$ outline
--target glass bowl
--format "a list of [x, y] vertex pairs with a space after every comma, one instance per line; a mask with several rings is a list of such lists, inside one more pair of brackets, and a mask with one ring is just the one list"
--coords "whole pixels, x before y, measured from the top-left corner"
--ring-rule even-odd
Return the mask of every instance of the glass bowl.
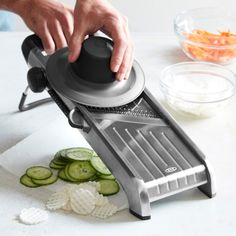
[[174, 22], [174, 29], [177, 36], [179, 40], [181, 47], [185, 53], [188, 57], [194, 60], [211, 62], [216, 63], [225, 64], [230, 63], [236, 60], [236, 12], [231, 12], [223, 9], [215, 8], [199, 8], [197, 9], [193, 9], [182, 12], [175, 17]]
[[236, 87], [236, 78], [234, 73], [223, 66], [211, 63], [201, 62], [182, 62], [184, 63], [179, 63], [169, 66], [162, 71], [160, 82], [160, 88], [168, 105], [177, 112], [188, 116], [205, 118], [213, 116], [223, 107], [227, 104], [230, 98], [234, 95]]

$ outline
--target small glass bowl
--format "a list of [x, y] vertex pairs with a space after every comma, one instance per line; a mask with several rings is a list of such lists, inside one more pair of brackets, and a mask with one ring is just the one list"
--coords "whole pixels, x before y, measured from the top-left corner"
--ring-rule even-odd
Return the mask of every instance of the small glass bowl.
[[223, 107], [227, 104], [230, 98], [234, 95], [236, 88], [236, 78], [234, 73], [223, 66], [211, 63], [201, 62], [182, 62], [184, 63], [179, 63], [169, 66], [162, 71], [160, 82], [160, 87], [166, 102], [170, 107], [179, 113], [189, 116], [205, 118], [213, 116]]
[[174, 29], [176, 34], [178, 38], [182, 49], [188, 57], [194, 60], [203, 61], [222, 64], [227, 64], [236, 61], [236, 12], [231, 12], [223, 9], [215, 8], [199, 8], [182, 12], [175, 17], [174, 22]]

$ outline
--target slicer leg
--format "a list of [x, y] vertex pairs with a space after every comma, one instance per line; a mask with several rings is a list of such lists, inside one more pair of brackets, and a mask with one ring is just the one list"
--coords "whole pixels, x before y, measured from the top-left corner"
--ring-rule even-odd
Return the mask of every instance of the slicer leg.
[[199, 186], [199, 189], [210, 198], [213, 198], [216, 194], [215, 184], [214, 177], [213, 170], [211, 166], [208, 161], [208, 160], [205, 159], [204, 162], [206, 163], [204, 163], [206, 167], [206, 171], [207, 177], [208, 182], [205, 184], [201, 186]]
[[211, 185], [212, 184], [209, 183], [205, 184], [199, 187], [200, 191], [201, 191], [210, 198], [211, 198], [215, 197], [216, 193], [212, 191]]
[[132, 187], [133, 188], [125, 189], [128, 199], [129, 203], [129, 209], [132, 214], [140, 219], [145, 220], [147, 220], [151, 218], [151, 211], [149, 197], [147, 191], [143, 186], [143, 181], [136, 179], [135, 178], [135, 182]]

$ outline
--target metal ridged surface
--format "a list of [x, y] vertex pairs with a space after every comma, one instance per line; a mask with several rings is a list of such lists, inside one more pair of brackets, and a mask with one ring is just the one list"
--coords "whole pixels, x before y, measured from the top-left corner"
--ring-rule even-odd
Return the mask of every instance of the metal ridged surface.
[[147, 183], [146, 186], [148, 190], [149, 196], [151, 201], [154, 201], [159, 199], [169, 194], [171, 195], [174, 191], [178, 192], [187, 189], [194, 186], [196, 187], [201, 185], [207, 182], [206, 178], [205, 167], [204, 165], [199, 165], [199, 166], [191, 168], [181, 172], [175, 173], [170, 176], [165, 177], [158, 180], [155, 180], [152, 182]]
[[127, 122], [117, 121], [111, 123], [105, 130], [105, 131], [112, 141], [123, 154], [122, 158], [125, 158], [128, 163], [136, 169], [137, 177], [141, 178], [146, 182], [147, 182], [167, 176], [173, 173], [179, 172], [197, 166], [201, 164], [175, 134], [168, 126], [162, 127], [151, 124], [137, 123], [133, 123], [131, 127]]

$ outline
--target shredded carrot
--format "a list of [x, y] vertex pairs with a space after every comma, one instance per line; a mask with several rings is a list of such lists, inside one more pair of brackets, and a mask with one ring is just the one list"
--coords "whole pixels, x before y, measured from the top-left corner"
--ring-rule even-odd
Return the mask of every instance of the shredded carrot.
[[[219, 32], [219, 34], [215, 34], [202, 30], [197, 29], [189, 33], [185, 33], [186, 39], [189, 41], [185, 41], [183, 45], [185, 51], [193, 58], [198, 60], [205, 61], [223, 63], [229, 62], [231, 60], [236, 58], [236, 39], [236, 34], [229, 33], [231, 31], [225, 32]], [[231, 46], [235, 46], [235, 47], [230, 47]]]

